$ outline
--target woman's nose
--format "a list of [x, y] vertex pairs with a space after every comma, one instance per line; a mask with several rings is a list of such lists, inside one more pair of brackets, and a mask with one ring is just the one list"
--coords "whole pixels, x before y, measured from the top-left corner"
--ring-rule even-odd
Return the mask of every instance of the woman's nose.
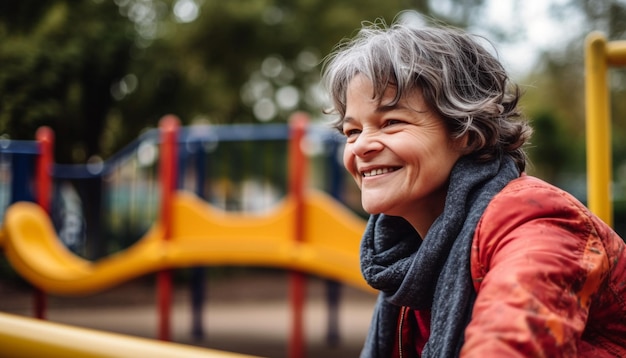
[[370, 155], [379, 151], [383, 148], [383, 145], [376, 133], [368, 131], [364, 131], [359, 134], [357, 138], [354, 142], [352, 146], [352, 151], [356, 156], [363, 157]]

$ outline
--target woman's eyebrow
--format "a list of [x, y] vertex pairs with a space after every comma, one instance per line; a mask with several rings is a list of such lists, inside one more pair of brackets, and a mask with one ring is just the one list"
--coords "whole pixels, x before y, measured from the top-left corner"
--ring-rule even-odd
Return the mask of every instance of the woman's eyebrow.
[[[408, 107], [398, 103], [393, 103], [395, 104], [382, 105], [378, 106], [375, 110], [375, 113], [381, 114], [382, 113], [387, 113], [395, 110], [402, 111], [410, 111], [412, 110]], [[342, 118], [341, 122], [342, 124], [347, 123], [349, 123], [355, 121], [355, 120], [356, 119], [351, 116], [346, 116]]]
[[343, 117], [341, 121], [342, 124], [349, 123], [355, 121], [355, 119], [353, 117], [349, 116], [345, 117]]
[[418, 106], [421, 108], [412, 107], [403, 103], [390, 103], [388, 104], [382, 104], [378, 106], [375, 110], [375, 112], [380, 114], [389, 112], [394, 111], [398, 111], [412, 113], [427, 113], [431, 111], [427, 105]]
[[382, 105], [378, 106], [375, 111], [375, 112], [379, 113], [383, 113], [395, 110], [407, 109], [397, 103], [393, 103], [395, 104]]
[[389, 104], [382, 104], [378, 106], [375, 110], [376, 113], [386, 113], [388, 112], [397, 110], [398, 111], [410, 111], [412, 110], [408, 107], [402, 104], [398, 103], [393, 103]]

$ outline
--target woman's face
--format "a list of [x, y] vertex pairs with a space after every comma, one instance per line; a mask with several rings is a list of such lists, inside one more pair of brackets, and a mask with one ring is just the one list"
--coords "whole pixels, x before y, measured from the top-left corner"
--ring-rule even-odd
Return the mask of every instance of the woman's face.
[[343, 131], [347, 139], [343, 158], [345, 167], [351, 174], [361, 190], [363, 208], [370, 214], [380, 213], [404, 217], [424, 236], [432, 223], [443, 210], [450, 173], [454, 164], [462, 155], [462, 140], [452, 141], [441, 117], [429, 109], [420, 91], [409, 93], [394, 106], [389, 106], [395, 94], [395, 88], [389, 87], [380, 101], [373, 98], [373, 88], [370, 80], [359, 74], [349, 84], [347, 91], [346, 113], [343, 122]]

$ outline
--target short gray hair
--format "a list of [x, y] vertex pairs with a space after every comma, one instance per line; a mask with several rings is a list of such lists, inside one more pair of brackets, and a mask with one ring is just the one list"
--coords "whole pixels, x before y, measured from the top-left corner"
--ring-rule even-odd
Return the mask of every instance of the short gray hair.
[[373, 99], [381, 99], [388, 86], [396, 87], [395, 103], [416, 89], [420, 89], [427, 104], [443, 118], [452, 138], [459, 138], [467, 134], [470, 153], [479, 160], [488, 160], [507, 154], [515, 160], [520, 172], [525, 170], [527, 157], [522, 147], [532, 134], [532, 129], [519, 110], [517, 105], [521, 94], [519, 87], [511, 82], [506, 71], [498, 59], [478, 42], [486, 40], [454, 28], [440, 26], [418, 27], [397, 23], [387, 26], [381, 22], [364, 24], [354, 39], [343, 42], [325, 60], [323, 71], [323, 81], [330, 94], [332, 106], [327, 112], [340, 115], [334, 125], [340, 131], [346, 109], [346, 93], [349, 82], [358, 74], [365, 75], [374, 85]]

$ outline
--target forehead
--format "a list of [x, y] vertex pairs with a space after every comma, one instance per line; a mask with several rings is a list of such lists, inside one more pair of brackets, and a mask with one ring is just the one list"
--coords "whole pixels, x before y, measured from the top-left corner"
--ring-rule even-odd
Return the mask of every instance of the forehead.
[[378, 76], [373, 78], [369, 76], [361, 73], [357, 73], [347, 81], [346, 90], [347, 91], [356, 87], [361, 91], [367, 92], [373, 99], [378, 99], [389, 96], [395, 97], [398, 89], [395, 80], [387, 76]]
[[411, 89], [410, 91], [402, 91], [395, 83], [388, 83], [383, 86], [378, 86], [367, 77], [363, 75], [356, 75], [348, 84], [346, 92], [346, 112], [358, 109], [353, 107], [357, 104], [368, 103], [380, 110], [407, 108], [418, 111], [424, 111], [428, 107], [423, 98], [422, 91], [418, 88]]

